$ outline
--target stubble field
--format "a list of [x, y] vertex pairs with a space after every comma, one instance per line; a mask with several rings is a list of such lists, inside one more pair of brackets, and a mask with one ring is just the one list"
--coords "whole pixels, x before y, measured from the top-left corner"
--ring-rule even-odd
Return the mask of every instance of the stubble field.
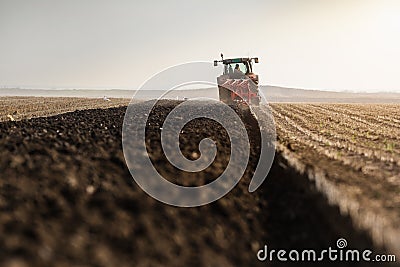
[[105, 108], [116, 107], [126, 105], [129, 103], [129, 99], [119, 98], [113, 98], [108, 101], [101, 98], [94, 98], [46, 97], [14, 96], [16, 97], [0, 97], [0, 121], [14, 120], [18, 120], [52, 115], [79, 110], [99, 108]]
[[393, 104], [272, 104], [281, 149], [286, 150], [292, 159], [293, 165], [300, 170], [309, 172], [310, 179], [315, 179], [320, 188], [332, 203], [338, 204], [343, 213], [349, 213], [357, 226], [368, 230], [376, 242], [387, 245], [394, 251], [400, 251], [400, 228], [398, 223], [400, 219], [400, 114], [399, 105]]

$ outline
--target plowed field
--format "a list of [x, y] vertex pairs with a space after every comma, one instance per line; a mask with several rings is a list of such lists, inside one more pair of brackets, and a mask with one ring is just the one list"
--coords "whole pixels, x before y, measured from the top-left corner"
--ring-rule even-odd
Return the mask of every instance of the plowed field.
[[[105, 108], [117, 101], [101, 102], [97, 109], [83, 109], [78, 99], [66, 100], [72, 108], [66, 109], [56, 98], [48, 103], [46, 99], [23, 110], [18, 99], [2, 107], [1, 115], [6, 120], [0, 123], [0, 265], [11, 266], [283, 266], [278, 262], [260, 262], [256, 256], [257, 251], [265, 245], [272, 249], [325, 249], [336, 246], [337, 238], [345, 238], [350, 248], [371, 249], [375, 253], [399, 254], [399, 152], [398, 123], [400, 116], [396, 105], [276, 104], [272, 105], [278, 135], [277, 152], [272, 168], [266, 180], [256, 192], [248, 193], [248, 186], [258, 159], [258, 125], [245, 110], [233, 107], [244, 122], [250, 138], [252, 156], [245, 173], [238, 185], [223, 198], [211, 204], [195, 208], [178, 208], [158, 202], [142, 191], [134, 182], [126, 166], [121, 143], [122, 124], [126, 107]], [[199, 119], [187, 124], [181, 139], [181, 152], [189, 158], [200, 151], [195, 143], [206, 136], [214, 140], [221, 149], [215, 162], [199, 180], [187, 179], [168, 164], [160, 146], [160, 128], [166, 116], [179, 102], [175, 101], [161, 101], [154, 110], [146, 134], [149, 156], [158, 166], [158, 170], [176, 183], [190, 186], [207, 183], [221, 173], [221, 166], [229, 160], [227, 134], [213, 120]], [[366, 266], [365, 262], [325, 262], [331, 266]], [[51, 116], [9, 121], [10, 108], [23, 118], [45, 115]], [[299, 265], [311, 266], [306, 262]]]

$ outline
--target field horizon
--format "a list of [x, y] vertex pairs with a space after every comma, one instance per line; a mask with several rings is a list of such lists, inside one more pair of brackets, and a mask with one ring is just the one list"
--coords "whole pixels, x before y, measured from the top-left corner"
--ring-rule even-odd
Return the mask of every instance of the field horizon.
[[[394, 92], [376, 92], [370, 93], [366, 92], [336, 91], [331, 91], [304, 89], [299, 89], [276, 86], [265, 85], [260, 87], [260, 90], [268, 102], [309, 103], [400, 103], [400, 93]], [[25, 96], [48, 97], [72, 97], [95, 98], [103, 98], [104, 96], [114, 98], [131, 98], [137, 90], [131, 89], [43, 89], [3, 88], [0, 91], [0, 96]], [[193, 89], [180, 89], [169, 92], [162, 98], [175, 99], [203, 97], [218, 99], [218, 91], [216, 87]], [[147, 100], [156, 98], [167, 90], [146, 90], [146, 92], [142, 91], [140, 99]]]

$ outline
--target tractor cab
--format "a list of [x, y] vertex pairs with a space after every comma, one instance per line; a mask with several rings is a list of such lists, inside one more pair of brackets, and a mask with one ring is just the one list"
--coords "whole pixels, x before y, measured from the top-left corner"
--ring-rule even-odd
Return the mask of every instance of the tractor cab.
[[246, 102], [249, 104], [259, 105], [260, 99], [258, 88], [258, 75], [254, 74], [252, 67], [253, 62], [258, 63], [258, 58], [240, 58], [224, 59], [221, 53], [221, 60], [214, 60], [214, 67], [221, 63], [224, 65], [223, 72], [217, 79], [219, 90], [219, 97], [221, 101], [227, 104], [231, 104], [235, 102]]
[[[235, 67], [238, 66], [239, 70], [244, 74], [247, 75], [251, 73], [252, 73], [252, 63], [251, 59], [247, 58], [236, 58], [234, 59], [230, 59], [222, 60], [222, 62], [224, 65], [224, 73], [222, 74], [233, 74], [234, 72]], [[215, 60], [214, 65], [218, 64], [218, 61], [216, 61]]]

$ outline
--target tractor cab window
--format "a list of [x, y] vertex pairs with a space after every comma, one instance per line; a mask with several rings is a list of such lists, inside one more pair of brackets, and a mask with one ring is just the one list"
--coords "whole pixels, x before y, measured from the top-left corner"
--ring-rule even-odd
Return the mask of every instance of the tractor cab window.
[[238, 65], [240, 71], [244, 74], [248, 73], [247, 68], [247, 66], [243, 63], [237, 63], [237, 64], [233, 64], [233, 67], [235, 70], [237, 65]]
[[[251, 64], [249, 62], [245, 61], [246, 62], [234, 63], [225, 63], [224, 68], [224, 74], [228, 74], [230, 75], [235, 74], [235, 72], [240, 74], [241, 73], [245, 75], [246, 75], [252, 72]], [[237, 69], [238, 67], [238, 71]]]

